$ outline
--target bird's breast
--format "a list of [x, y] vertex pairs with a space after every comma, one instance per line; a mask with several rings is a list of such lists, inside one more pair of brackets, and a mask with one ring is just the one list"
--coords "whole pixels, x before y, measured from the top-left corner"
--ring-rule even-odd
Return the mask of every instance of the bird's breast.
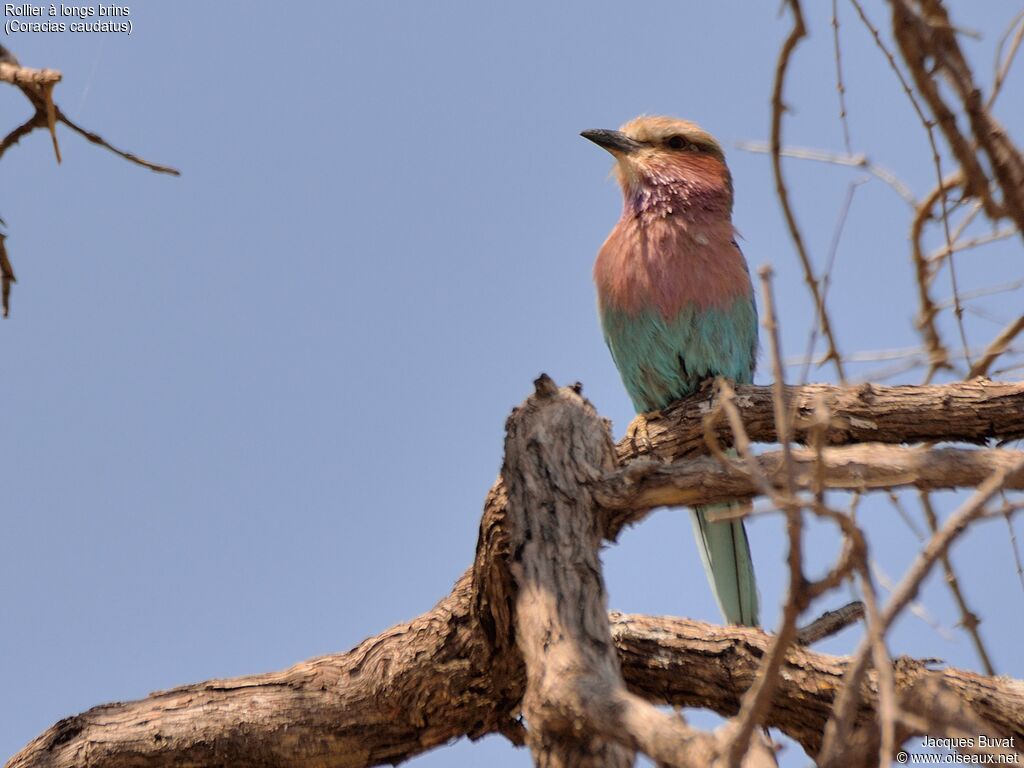
[[703, 310], [727, 308], [738, 298], [751, 296], [751, 284], [745, 261], [735, 241], [731, 220], [696, 221], [677, 214], [650, 216], [634, 214], [627, 210], [600, 250], [594, 268], [594, 276], [602, 311], [611, 310], [631, 315], [654, 311], [666, 320], [676, 317], [685, 307]]

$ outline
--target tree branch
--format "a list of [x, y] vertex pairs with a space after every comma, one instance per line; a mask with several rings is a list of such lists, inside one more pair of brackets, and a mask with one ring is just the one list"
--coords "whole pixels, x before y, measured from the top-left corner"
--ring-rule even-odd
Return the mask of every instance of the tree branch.
[[[1005, 449], [913, 448], [871, 443], [859, 445], [822, 449], [820, 462], [814, 449], [793, 449], [792, 454], [796, 490], [811, 491], [820, 478], [826, 489], [860, 491], [912, 487], [923, 490], [975, 487], [997, 470], [1012, 467], [1024, 457], [1024, 452]], [[624, 522], [635, 522], [650, 508], [662, 506], [689, 506], [713, 504], [752, 498], [762, 492], [756, 481], [738, 467], [724, 467], [715, 458], [701, 457], [666, 464], [641, 458], [606, 476], [595, 491], [604, 509], [627, 512]], [[755, 457], [759, 472], [775, 490], [787, 489], [785, 458], [781, 451], [771, 451]], [[1008, 490], [1024, 490], [1024, 476], [1011, 476], [1005, 486]]]
[[[520, 592], [513, 582], [506, 488], [498, 481], [487, 497], [474, 567], [457, 582], [451, 594], [428, 613], [367, 640], [349, 652], [314, 659], [281, 672], [197, 684], [156, 693], [141, 701], [103, 705], [57, 723], [10, 760], [8, 768], [243, 764], [251, 766], [366, 766], [398, 762], [456, 738], [499, 732], [522, 744], [526, 731], [518, 721], [528, 677], [519, 646], [516, 607]], [[668, 716], [652, 721], [645, 701], [706, 708], [734, 716], [773, 638], [757, 629], [721, 628], [682, 619], [612, 615], [610, 632], [628, 692], [618, 690], [610, 700], [623, 704], [613, 720], [594, 720], [606, 732], [611, 721], [633, 736], [614, 739], [665, 757], [692, 759], [714, 746], [717, 735], [688, 732], [685, 750], [678, 753], [682, 724]], [[912, 434], [976, 440], [1014, 437], [1024, 428], [1024, 385], [976, 381], [938, 387], [792, 387], [788, 394], [798, 438], [806, 435], [814, 398], [823, 397], [834, 415], [826, 440], [834, 444], [868, 436], [895, 441], [901, 428]], [[764, 724], [778, 728], [815, 754], [848, 660], [790, 647]], [[901, 659], [893, 664], [897, 693], [924, 679], [939, 678], [996, 733], [1024, 742], [1024, 682], [954, 670], [930, 671], [923, 662]], [[703, 451], [703, 417], [712, 407], [705, 392], [679, 404], [650, 424], [651, 452], [664, 456]], [[845, 458], [868, 462], [874, 455], [897, 467], [889, 481], [932, 470], [913, 464], [927, 453], [922, 449], [874, 446], [824, 449], [825, 463], [834, 462], [832, 478], [859, 473]], [[739, 387], [736, 400], [752, 438], [765, 440], [774, 433], [771, 399], [765, 388]], [[697, 465], [715, 478], [694, 480], [712, 496], [714, 482], [735, 482], [731, 473], [705, 458], [662, 468], [645, 458], [631, 463], [645, 484]], [[970, 472], [994, 460], [992, 450], [926, 452], [951, 471]], [[877, 686], [874, 672], [868, 674], [856, 713], [858, 727], [872, 728]], [[597, 477], [583, 473], [577, 480], [598, 495], [607, 491], [629, 467]], [[623, 512], [599, 509], [594, 537], [614, 535]], [[633, 451], [632, 440], [618, 445], [619, 455]], [[797, 480], [802, 476], [801, 451], [796, 450]], [[562, 442], [572, 451], [582, 433]]]
[[[422, 616], [368, 639], [349, 652], [320, 657], [280, 672], [205, 682], [156, 693], [140, 701], [102, 705], [56, 723], [8, 762], [6, 768], [76, 768], [226, 764], [277, 766], [354, 768], [399, 762], [459, 737], [501, 732], [516, 739], [515, 705], [496, 706], [488, 668], [478, 664], [481, 638], [468, 619], [472, 594], [467, 573], [436, 607]], [[705, 707], [726, 716], [734, 715], [770, 644], [771, 636], [757, 629], [717, 626], [687, 619], [611, 613], [612, 635], [629, 691], [650, 701], [681, 707]], [[791, 647], [766, 723], [783, 731], [812, 755], [818, 750], [824, 725], [848, 664], [848, 659]], [[894, 665], [899, 693], [924, 680], [940, 680], [1000, 732], [1024, 744], [1024, 683], [1005, 677], [990, 678], [957, 669], [929, 670], [925, 662], [899, 658]], [[875, 700], [873, 674], [857, 720], [869, 724]], [[522, 678], [507, 691], [522, 695]]]
[[[813, 428], [816, 402], [819, 395], [832, 418], [823, 438], [826, 446], [868, 442], [899, 443], [954, 441], [978, 443], [994, 440], [1004, 442], [1024, 438], [1024, 382], [994, 382], [983, 378], [943, 385], [882, 386], [874, 384], [844, 387], [820, 384], [786, 387], [786, 402], [795, 415], [792, 427], [795, 441], [806, 443]], [[706, 390], [671, 405], [657, 419], [647, 419], [644, 441], [626, 438], [616, 446], [620, 461], [648, 454], [670, 460], [708, 453], [702, 419], [718, 407], [718, 398]], [[756, 442], [777, 442], [771, 387], [736, 385], [736, 400], [749, 438]], [[715, 426], [716, 438], [724, 443], [732, 440], [731, 428], [724, 423]]]

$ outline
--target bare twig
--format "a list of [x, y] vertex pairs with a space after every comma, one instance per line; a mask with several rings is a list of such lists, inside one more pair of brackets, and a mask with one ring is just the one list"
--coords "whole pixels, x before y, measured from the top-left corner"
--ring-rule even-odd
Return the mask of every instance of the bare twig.
[[39, 113], [35, 114], [26, 121], [8, 133], [0, 143], [0, 158], [11, 147], [18, 143], [22, 138], [41, 126]]
[[[1017, 228], [1015, 226], [1001, 228], [993, 232], [963, 240], [955, 239], [951, 252], [960, 252], [998, 241], [1009, 239], [1017, 234]], [[925, 258], [930, 263], [939, 261], [947, 257], [951, 251], [948, 246], [943, 246]], [[970, 294], [975, 292], [965, 292], [961, 294], [962, 300], [967, 300]]]
[[854, 601], [836, 610], [827, 612], [813, 622], [799, 630], [795, 642], [802, 646], [809, 646], [835, 634], [863, 618], [865, 610], [864, 604], [859, 601]]
[[916, 273], [916, 286], [918, 291], [919, 309], [917, 324], [925, 341], [929, 357], [929, 370], [924, 382], [929, 383], [938, 370], [950, 367], [949, 354], [942, 340], [935, 322], [938, 311], [930, 294], [931, 273], [923, 251], [922, 238], [924, 227], [937, 201], [945, 198], [947, 190], [960, 184], [961, 178], [960, 173], [956, 173], [935, 187], [921, 202], [916, 208], [911, 228], [912, 258]]
[[[909, 188], [888, 168], [871, 162], [866, 154], [841, 154], [813, 148], [795, 147], [781, 148], [780, 155], [787, 157], [861, 169], [876, 177], [892, 189], [911, 207], [916, 206], [916, 198]], [[765, 142], [737, 142], [737, 148], [747, 152], [767, 154], [771, 153], [771, 146]]]
[[775, 73], [771, 103], [772, 111], [770, 140], [772, 167], [777, 193], [797, 255], [803, 268], [804, 278], [813, 298], [819, 324], [828, 346], [825, 359], [833, 363], [841, 382], [846, 379], [842, 360], [829, 319], [822, 301], [819, 285], [791, 205], [782, 170], [781, 155], [782, 142], [781, 138], [783, 114], [786, 110], [783, 95], [786, 73], [793, 53], [800, 41], [807, 33], [799, 0], [788, 0], [787, 4], [793, 14], [793, 26], [780, 51]]
[[9, 299], [11, 284], [17, 281], [7, 254], [5, 243], [6, 236], [0, 232], [0, 306], [2, 306], [2, 316], [7, 317], [9, 313]]
[[[1018, 479], [1024, 467], [1024, 457], [1019, 459], [993, 472], [931, 538], [894, 591], [879, 618], [879, 633], [884, 633], [895, 618], [916, 595], [921, 583], [938, 559], [967, 527], [970, 522], [983, 514], [989, 500], [1003, 489], [1009, 481]], [[869, 635], [859, 644], [826, 730], [823, 748], [824, 762], [828, 765], [839, 757], [844, 739], [844, 725], [853, 722], [853, 712], [860, 699], [860, 686], [869, 656], [880, 634], [872, 638], [871, 601], [865, 591], [865, 601], [868, 609]]]
[[[902, 55], [922, 97], [927, 103], [963, 173], [965, 194], [981, 201], [989, 218], [995, 220], [1006, 217], [1014, 221], [1024, 236], [1024, 158], [998, 122], [984, 106], [981, 90], [974, 82], [970, 67], [961, 50], [946, 9], [939, 0], [889, 0], [892, 7], [893, 33]], [[937, 75], [941, 75], [959, 102], [970, 129], [970, 136], [965, 136], [960, 130], [954, 110], [946, 102]], [[982, 154], [987, 157], [992, 179], [982, 164]], [[999, 201], [992, 195], [995, 187], [1002, 193]]]
[[[802, 509], [795, 499], [796, 479], [790, 444], [790, 416], [787, 403], [777, 322], [771, 285], [771, 268], [763, 265], [759, 271], [764, 309], [763, 325], [768, 334], [775, 379], [774, 393], [776, 429], [782, 449], [785, 474], [785, 491], [787, 500], [784, 506], [787, 521], [789, 582], [781, 622], [774, 641], [751, 688], [744, 696], [727, 752], [727, 764], [732, 768], [739, 766], [749, 748], [754, 729], [763, 719], [771, 700], [778, 681], [779, 673], [789, 647], [797, 637], [797, 619], [809, 602], [803, 572], [802, 525]], [[799, 4], [794, 0], [794, 14], [799, 15]]]
[[[821, 291], [822, 306], [827, 308], [827, 299], [840, 241], [856, 190], [865, 182], [867, 178], [861, 178], [850, 183], [834, 229], [825, 268], [822, 276]], [[801, 373], [800, 378], [801, 383], [806, 383], [813, 354], [817, 341], [819, 329], [819, 324], [812, 327], [808, 340], [806, 358], [807, 362]]]
[[842, 128], [845, 149], [848, 155], [852, 153], [852, 148], [847, 116], [847, 111], [845, 99], [845, 87], [842, 69], [842, 60], [840, 42], [840, 24], [838, 14], [838, 0], [832, 0], [832, 18], [834, 57], [836, 68], [836, 82], [839, 104], [839, 115]]
[[[939, 556], [946, 582], [960, 611], [961, 617], [960, 624], [970, 636], [987, 675], [992, 675], [996, 674], [986, 647], [980, 635], [979, 627], [980, 621], [978, 617], [968, 606], [952, 565], [948, 552], [944, 552]], [[932, 504], [930, 496], [927, 492], [920, 492], [919, 497], [930, 530], [933, 536], [938, 528], [937, 517]]]
[[[1024, 9], [1016, 14], [1002, 35], [997, 47], [992, 91], [985, 105], [987, 111], [991, 109], [1002, 88], [1010, 69], [1011, 65], [1024, 37]], [[1003, 51], [1006, 43], [1016, 27], [1016, 31], [1009, 51], [1003, 59]]]
[[[62, 123], [91, 142], [105, 148], [131, 162], [158, 172], [177, 176], [181, 174], [177, 169], [151, 162], [113, 146], [99, 135], [83, 128], [68, 118], [53, 101], [53, 89], [62, 78], [61, 72], [47, 69], [38, 70], [20, 66], [17, 58], [4, 47], [0, 45], [0, 81], [12, 84], [19, 88], [32, 105], [34, 112], [30, 118], [9, 132], [0, 142], [0, 157], [24, 137], [38, 128], [45, 128], [49, 132], [57, 161], [61, 163], [61, 154], [56, 131], [57, 124]], [[0, 294], [2, 298], [2, 316], [7, 317], [9, 313], [9, 296], [12, 284], [16, 279], [0, 238]]]
[[1024, 329], [1024, 315], [1021, 315], [1004, 329], [990, 344], [981, 358], [971, 367], [968, 378], [986, 375], [994, 362], [1008, 349], [1010, 344]]
[[116, 148], [96, 133], [86, 130], [75, 123], [57, 107], [57, 119], [92, 143], [104, 148], [131, 162], [156, 172], [180, 177], [181, 172], [175, 168], [155, 163], [144, 159], [132, 153]]
[[920, 585], [935, 563], [964, 531], [970, 522], [984, 513], [986, 504], [1011, 482], [1019, 482], [1021, 472], [1024, 468], [1024, 458], [1020, 458], [993, 472], [932, 537], [925, 549], [920, 553], [887, 603], [882, 619], [887, 626], [917, 593]]
[[1016, 570], [1023, 591], [1024, 589], [1024, 564], [1022, 561], [1012, 517], [1012, 510], [1007, 508], [1002, 512], [1008, 528], [1008, 533]]

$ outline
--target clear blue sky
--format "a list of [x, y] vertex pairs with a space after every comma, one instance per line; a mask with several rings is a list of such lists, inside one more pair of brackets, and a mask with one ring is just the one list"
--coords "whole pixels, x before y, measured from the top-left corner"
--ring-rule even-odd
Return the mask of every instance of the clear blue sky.
[[[770, 86], [777, 50], [790, 25], [771, 2], [412, 3], [148, 2], [130, 4], [134, 33], [0, 35], [26, 66], [59, 68], [58, 104], [73, 118], [125, 149], [182, 168], [181, 179], [154, 175], [60, 130], [65, 163], [56, 167], [47, 135], [39, 131], [3, 157], [0, 206], [17, 275], [11, 318], [0, 323], [0, 676], [0, 760], [57, 720], [99, 703], [136, 698], [176, 684], [281, 668], [315, 655], [338, 651], [433, 606], [472, 559], [482, 501], [500, 466], [504, 418], [543, 370], [562, 383], [578, 380], [620, 436], [632, 411], [598, 330], [590, 272], [595, 253], [619, 214], [609, 157], [577, 135], [582, 128], [615, 127], [640, 112], [675, 114], [699, 121], [723, 141], [736, 179], [736, 219], [750, 263], [775, 265], [787, 357], [803, 354], [812, 313], [778, 207], [766, 157], [735, 150], [736, 141], [768, 138]], [[917, 345], [905, 204], [875, 180], [859, 190], [838, 255], [831, 304], [843, 352]], [[719, 620], [696, 555], [685, 513], [660, 511], [604, 552], [612, 608]], [[935, 182], [929, 149], [896, 81], [845, 3], [840, 3], [853, 142], [922, 194]], [[1003, 520], [973, 529], [953, 554], [999, 671], [1024, 678], [1022, 597]], [[827, 3], [806, 3], [812, 34], [795, 57], [786, 134], [789, 143], [841, 150]], [[793, 161], [786, 168], [813, 259], [822, 265], [852, 171]], [[908, 616], [892, 634], [891, 651], [979, 667], [967, 638]], [[786, 572], [781, 519], [764, 516], [750, 525], [766, 621], [773, 626]], [[881, 500], [862, 509], [880, 567], [898, 578], [919, 544], [907, 525]], [[983, 81], [989, 81], [994, 44], [1015, 3], [951, 3], [956, 21], [987, 36], [965, 44]], [[414, 766], [526, 766], [529, 756], [494, 736], [426, 755]], [[1021, 274], [1020, 239], [960, 262], [962, 288], [984, 287]], [[1022, 304], [1020, 291], [985, 301], [993, 320], [967, 316], [972, 343], [985, 344]], [[921, 601], [938, 624], [951, 629], [958, 618], [940, 577], [928, 581]], [[1008, 83], [998, 113], [1020, 142], [1024, 79], [1017, 71]], [[14, 126], [30, 113], [19, 93], [1, 88], [0, 131]], [[813, 528], [809, 547], [822, 565], [838, 545], [833, 531]], [[848, 652], [857, 637], [850, 631], [824, 645], [831, 652]], [[848, 600], [844, 593], [819, 604], [815, 613]], [[866, 6], [884, 24], [883, 5]], [[763, 355], [758, 382], [770, 381]]]

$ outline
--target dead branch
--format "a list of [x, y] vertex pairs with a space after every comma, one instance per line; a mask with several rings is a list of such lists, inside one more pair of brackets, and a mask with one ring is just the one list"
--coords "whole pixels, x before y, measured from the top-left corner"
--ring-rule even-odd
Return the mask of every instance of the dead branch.
[[776, 66], [772, 94], [770, 152], [777, 196], [781, 205], [791, 239], [803, 269], [804, 279], [813, 298], [816, 312], [816, 320], [828, 346], [824, 359], [833, 363], [840, 379], [845, 380], [844, 366], [816, 276], [791, 204], [782, 169], [781, 155], [782, 151], [782, 118], [787, 108], [783, 96], [786, 75], [793, 52], [807, 33], [801, 6], [799, 0], [788, 0], [787, 4], [793, 16], [793, 26], [782, 47]]
[[810, 624], [800, 629], [796, 641], [800, 646], [808, 646], [834, 634], [851, 625], [863, 619], [865, 611], [862, 601], [854, 601], [839, 609], [827, 612]]
[[62, 78], [62, 74], [56, 70], [46, 69], [38, 70], [21, 66], [8, 60], [0, 62], [0, 82], [7, 82], [20, 88], [35, 109], [33, 117], [17, 128], [0, 143], [0, 155], [26, 134], [39, 127], [47, 127], [51, 133], [58, 162], [60, 162], [60, 154], [56, 139], [55, 126], [57, 122], [63, 123], [90, 141], [105, 148], [134, 163], [160, 173], [181, 175], [177, 169], [148, 161], [137, 156], [114, 147], [99, 135], [82, 128], [69, 119], [52, 100], [52, 89]]
[[[963, 172], [966, 193], [982, 202], [988, 216], [994, 220], [1006, 217], [1013, 220], [1020, 232], [1024, 233], [1024, 159], [984, 103], [981, 90], [974, 82], [971, 70], [960, 48], [946, 9], [939, 0], [890, 0], [893, 12], [893, 33], [919, 92], [927, 103]], [[944, 99], [936, 74], [941, 75], [956, 94], [971, 128], [971, 137], [964, 136], [958, 127], [956, 111]], [[994, 177], [990, 182], [975, 148], [981, 149], [987, 157]], [[999, 202], [992, 197], [992, 181], [1002, 193]]]
[[[526, 733], [519, 720], [527, 687], [527, 663], [537, 651], [538, 625], [567, 620], [565, 607], [581, 604], [544, 596], [542, 572], [524, 565], [526, 541], [535, 541], [540, 531], [512, 533], [505, 485], [499, 481], [488, 496], [475, 565], [432, 611], [367, 640], [347, 653], [317, 658], [278, 673], [206, 682], [154, 694], [141, 701], [103, 705], [57, 723], [10, 760], [7, 767], [220, 764], [319, 766], [365, 766], [397, 762], [458, 737], [499, 732], [522, 744]], [[683, 619], [612, 615], [609, 632], [617, 654], [600, 638], [600, 666], [578, 670], [569, 696], [542, 684], [540, 691], [557, 694], [558, 705], [533, 717], [559, 719], [578, 704], [588, 719], [584, 731], [606, 735], [611, 748], [642, 749], [680, 766], [723, 744], [725, 734], [699, 734], [662, 712], [652, 720], [647, 702], [703, 707], [734, 716], [774, 639], [758, 629], [719, 628]], [[549, 415], [528, 430], [510, 419], [510, 429], [535, 452], [506, 466], [541, 474], [550, 469], [552, 446], [560, 446], [566, 462], [585, 446], [600, 446], [598, 466], [575, 475], [559, 472], [547, 506], [525, 501], [539, 493], [534, 482], [519, 481], [520, 509], [539, 511], [589, 498], [587, 488], [599, 482], [597, 468], [611, 466], [611, 443], [601, 422], [574, 392], [560, 390], [556, 414], [565, 409], [585, 410], [586, 417]], [[790, 647], [763, 723], [781, 729], [814, 755], [849, 661]], [[892, 667], [897, 695], [923, 680], [941, 679], [991, 732], [1024, 741], [1024, 682], [949, 669], [933, 672], [924, 663], [900, 658]], [[879, 413], [861, 416], [882, 425], [894, 402], [971, 402], [975, 407], [952, 407], [946, 431], [978, 437], [970, 426], [989, 398], [1003, 401], [1003, 414], [1023, 398], [1018, 385], [977, 381], [943, 387], [915, 387], [905, 399], [881, 392]], [[877, 700], [877, 677], [866, 675], [854, 722], [870, 734]], [[616, 531], [615, 512], [590, 515], [598, 526], [580, 540], [593, 542]], [[840, 404], [858, 390], [814, 387], [815, 393]], [[691, 421], [700, 424], [708, 402], [706, 394], [691, 399]], [[591, 604], [585, 615], [594, 632], [603, 632], [603, 612]], [[600, 571], [572, 576], [591, 580], [590, 594], [600, 596]], [[986, 434], [1017, 428], [1012, 420], [988, 424]], [[662, 431], [658, 445], [683, 445], [686, 441]], [[790, 388], [790, 402], [801, 403], [809, 388]], [[629, 693], [614, 686], [618, 664]], [[832, 428], [849, 439], [848, 425]], [[552, 670], [567, 657], [555, 653]], [[610, 712], [601, 701], [623, 704]], [[681, 434], [700, 426], [678, 424]], [[743, 415], [757, 415], [748, 402]], [[793, 450], [799, 480], [799, 450]], [[528, 585], [529, 600], [516, 583]], [[542, 664], [535, 680], [546, 680]], [[758, 387], [747, 392], [756, 401]], [[559, 568], [557, 579], [570, 578]]]
[[[923, 490], [932, 490], [975, 487], [997, 470], [1011, 468], [1024, 457], [1024, 452], [1005, 449], [912, 448], [868, 443], [860, 445], [822, 449], [821, 460], [814, 449], [796, 449], [792, 450], [794, 490], [813, 491], [820, 480], [828, 490], [868, 491], [907, 487]], [[636, 521], [645, 509], [663, 506], [691, 506], [721, 503], [752, 498], [763, 491], [756, 482], [738, 466], [724, 466], [714, 458], [703, 457], [668, 463], [638, 459], [606, 477], [595, 491], [606, 511], [628, 510], [628, 522]], [[756, 456], [757, 470], [774, 490], [788, 490], [784, 456], [780, 450]], [[1024, 476], [1013, 476], [1004, 486], [1010, 490], [1024, 490]]]
[[598, 553], [603, 533], [590, 485], [616, 464], [611, 437], [596, 411], [573, 390], [560, 390], [545, 375], [536, 381], [536, 393], [508, 418], [503, 475], [508, 499], [505, 520], [515, 594], [515, 639], [528, 673], [521, 709], [530, 727], [526, 738], [538, 766], [631, 767], [637, 749], [665, 766], [705, 766], [713, 764], [719, 751], [716, 737], [693, 730], [680, 719], [665, 713], [626, 690], [612, 638]]
[[[209, 681], [160, 692], [140, 701], [103, 705], [55, 724], [9, 761], [6, 768], [61, 767], [174, 766], [219, 763], [258, 766], [334, 766], [350, 768], [399, 762], [464, 735], [475, 739], [487, 733], [521, 734], [514, 708], [496, 708], [487, 668], [472, 661], [480, 640], [469, 619], [468, 573], [434, 609], [410, 622], [396, 626], [345, 653], [321, 657], [276, 673]], [[772, 637], [755, 629], [717, 626], [674, 617], [612, 614], [609, 621], [628, 690], [650, 701], [682, 707], [706, 707], [728, 717], [736, 713], [741, 696], [752, 681]], [[767, 722], [795, 739], [810, 755], [817, 752], [824, 724], [847, 665], [846, 659], [803, 649], [790, 649]], [[919, 681], [940, 679], [999, 733], [1024, 739], [1024, 684], [1004, 677], [990, 678], [955, 669], [929, 670], [925, 663], [901, 658], [895, 666], [899, 692], [908, 690]], [[871, 719], [871, 677], [860, 715], [865, 723]]]
[[[19, 88], [33, 107], [34, 113], [0, 140], [0, 157], [24, 137], [38, 128], [46, 128], [50, 135], [57, 162], [61, 163], [61, 154], [56, 131], [58, 122], [65, 125], [92, 143], [102, 147], [133, 163], [157, 172], [177, 176], [181, 174], [177, 169], [148, 161], [132, 153], [116, 148], [99, 135], [78, 125], [65, 115], [53, 99], [53, 89], [62, 79], [61, 72], [49, 69], [34, 69], [21, 66], [16, 57], [4, 47], [0, 45], [0, 82], [6, 82]], [[0, 236], [0, 316], [7, 317], [9, 313], [9, 296], [12, 283], [16, 282], [7, 253], [3, 246], [3, 235]]]
[[[945, 581], [960, 612], [960, 626], [968, 633], [977, 652], [985, 675], [994, 676], [996, 671], [986, 646], [982, 639], [979, 627], [981, 622], [977, 614], [969, 607], [947, 550], [941, 554], [940, 559]], [[930, 532], [933, 536], [938, 530], [938, 517], [932, 504], [930, 494], [920, 491], [919, 498]]]
[[990, 344], [982, 356], [972, 367], [969, 373], [970, 377], [986, 375], [993, 362], [1009, 348], [1010, 343], [1024, 330], [1024, 315], [1021, 315], [1007, 326]]
[[6, 250], [5, 243], [6, 236], [0, 232], [0, 313], [3, 317], [7, 317], [9, 313], [9, 298], [11, 285], [16, 282], [16, 278], [8, 257]]
[[[991, 440], [1004, 442], [1024, 438], [1024, 383], [994, 382], [983, 378], [943, 385], [880, 386], [872, 384], [844, 387], [819, 384], [786, 387], [786, 399], [795, 414], [793, 440], [806, 443], [814, 423], [815, 400], [820, 396], [832, 419], [824, 435], [824, 444], [834, 446], [860, 442], [901, 443], [952, 441], [982, 443]], [[668, 461], [707, 453], [702, 419], [718, 407], [718, 398], [707, 390], [673, 404], [656, 419], [645, 419], [644, 440], [624, 439], [616, 448], [621, 461], [649, 454]], [[771, 388], [752, 385], [736, 385], [736, 400], [747, 434], [754, 442], [777, 442]], [[725, 423], [715, 426], [716, 439], [731, 443], [731, 428]]]

